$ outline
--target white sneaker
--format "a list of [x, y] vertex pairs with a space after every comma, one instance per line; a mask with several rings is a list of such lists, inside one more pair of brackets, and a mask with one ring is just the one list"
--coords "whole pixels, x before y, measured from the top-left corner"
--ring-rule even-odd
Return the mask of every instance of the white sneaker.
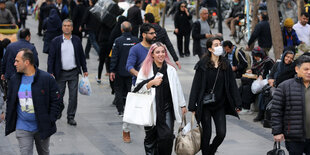
[[249, 109], [241, 109], [243, 110], [238, 113], [240, 115], [249, 115], [254, 114], [252, 113], [254, 112]]

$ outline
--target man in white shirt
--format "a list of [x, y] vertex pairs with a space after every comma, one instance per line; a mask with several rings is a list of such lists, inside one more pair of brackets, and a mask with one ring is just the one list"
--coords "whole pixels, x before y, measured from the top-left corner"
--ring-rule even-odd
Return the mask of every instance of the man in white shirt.
[[299, 22], [294, 25], [293, 28], [296, 32], [299, 39], [307, 45], [310, 46], [310, 25], [308, 24], [307, 24], [309, 20], [309, 14], [304, 12], [302, 13], [301, 14]]
[[[68, 82], [69, 94], [69, 99], [67, 113], [67, 120], [69, 125], [77, 125], [76, 121], [74, 120], [77, 108], [78, 84], [79, 78], [79, 74], [83, 74], [84, 77], [87, 77], [88, 75], [86, 63], [86, 59], [84, 53], [80, 38], [72, 34], [73, 26], [73, 22], [69, 19], [65, 19], [62, 25], [63, 35], [58, 36], [53, 39], [51, 43], [50, 48], [48, 59], [48, 72], [54, 76], [57, 82], [60, 92], [61, 96], [64, 96], [65, 89]], [[64, 110], [64, 105], [65, 104], [61, 103], [61, 110]], [[61, 117], [61, 113], [58, 117], [59, 118]]]

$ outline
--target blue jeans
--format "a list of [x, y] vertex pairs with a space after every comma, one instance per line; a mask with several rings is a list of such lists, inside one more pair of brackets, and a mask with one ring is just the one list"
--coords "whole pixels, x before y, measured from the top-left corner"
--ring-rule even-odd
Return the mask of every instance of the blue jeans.
[[88, 31], [88, 36], [89, 34], [85, 50], [85, 54], [88, 55], [89, 55], [90, 49], [91, 49], [91, 45], [94, 47], [98, 55], [100, 54], [100, 48], [96, 40], [96, 35], [94, 31]]

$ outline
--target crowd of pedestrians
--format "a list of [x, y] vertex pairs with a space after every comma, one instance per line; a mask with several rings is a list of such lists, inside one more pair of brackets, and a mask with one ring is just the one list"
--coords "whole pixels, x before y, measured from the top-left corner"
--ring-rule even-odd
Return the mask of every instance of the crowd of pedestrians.
[[[128, 9], [127, 17], [121, 15], [115, 18], [116, 22], [113, 26], [102, 23], [92, 11], [98, 0], [55, 0], [37, 1], [36, 10], [38, 17], [38, 35], [43, 37], [43, 53], [48, 54], [47, 72], [39, 69], [39, 53], [34, 45], [30, 43], [31, 34], [25, 23], [28, 13], [28, 5], [25, 0], [9, 1], [0, 0], [0, 24], [11, 24], [23, 27], [18, 33], [18, 41], [10, 43], [7, 39], [1, 40], [1, 80], [6, 81], [8, 86], [1, 86], [7, 89], [6, 105], [1, 114], [1, 120], [6, 119], [6, 136], [15, 131], [21, 154], [33, 154], [33, 142], [35, 142], [38, 154], [49, 154], [49, 139], [56, 131], [56, 121], [62, 117], [62, 112], [65, 108], [65, 103], [63, 99], [67, 85], [69, 96], [67, 111], [67, 124], [73, 126], [78, 125], [75, 119], [78, 102], [78, 88], [79, 76], [88, 77], [88, 70], [86, 60], [90, 58], [90, 51], [93, 46], [99, 61], [96, 79], [97, 84], [101, 84], [103, 67], [106, 63], [106, 69], [118, 115], [123, 118], [127, 94], [132, 91], [141, 93], [150, 91], [152, 95], [154, 126], [144, 126], [145, 133], [144, 144], [145, 154], [172, 154], [174, 135], [174, 122], [182, 123], [181, 114], [186, 115], [187, 109], [195, 115], [197, 123], [202, 125], [201, 145], [202, 155], [214, 155], [224, 140], [227, 132], [226, 115], [231, 115], [239, 118], [239, 115], [252, 114], [251, 104], [258, 100], [258, 113], [255, 122], [263, 121], [267, 105], [264, 91], [254, 93], [251, 87], [255, 81], [269, 81], [265, 84], [273, 88], [271, 115], [271, 126], [275, 141], [286, 139], [286, 146], [290, 154], [310, 154], [310, 134], [309, 121], [310, 115], [309, 106], [310, 58], [307, 52], [301, 56], [296, 56], [297, 47], [301, 45], [310, 46], [309, 14], [302, 11], [298, 23], [293, 16], [285, 18], [282, 27], [282, 34], [284, 49], [281, 60], [276, 61], [269, 56], [269, 52], [272, 46], [270, 27], [266, 8], [259, 11], [259, 22], [255, 27], [245, 48], [238, 47], [229, 40], [224, 41], [221, 33], [213, 34], [208, 22], [209, 10], [203, 6], [199, 10], [199, 19], [195, 21], [187, 8], [187, 1], [177, 1], [174, 5], [174, 31], [177, 41], [178, 56], [165, 28], [158, 25], [161, 20], [160, 11], [165, 5], [155, 0], [146, 5], [145, 12], [142, 17], [140, 8], [142, 4], [141, 0], [136, 0], [133, 6]], [[194, 68], [195, 72], [187, 106], [177, 71], [181, 66], [178, 54], [181, 58], [192, 56], [189, 48], [191, 36], [193, 40], [193, 55], [198, 55], [199, 59]], [[232, 0], [233, 4], [226, 20], [227, 27], [231, 30], [230, 36], [235, 36], [235, 25], [244, 15], [244, 3], [240, 0]], [[122, 127], [123, 142], [131, 143], [129, 123], [123, 122]], [[215, 126], [216, 135], [212, 141], [212, 118]], [[82, 40], [86, 35], [87, 39], [86, 47], [82, 46]], [[286, 5], [293, 8], [292, 3], [285, 1]], [[236, 79], [240, 79], [239, 89]], [[258, 46], [253, 47], [258, 39]], [[169, 55], [173, 58], [171, 62]]]

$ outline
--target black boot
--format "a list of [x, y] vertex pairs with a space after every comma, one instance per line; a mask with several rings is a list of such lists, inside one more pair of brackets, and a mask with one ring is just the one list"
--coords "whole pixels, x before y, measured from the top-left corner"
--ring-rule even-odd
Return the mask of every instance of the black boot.
[[252, 120], [255, 122], [262, 121], [264, 119], [264, 115], [265, 111], [263, 110], [259, 110], [259, 112], [257, 116]]

